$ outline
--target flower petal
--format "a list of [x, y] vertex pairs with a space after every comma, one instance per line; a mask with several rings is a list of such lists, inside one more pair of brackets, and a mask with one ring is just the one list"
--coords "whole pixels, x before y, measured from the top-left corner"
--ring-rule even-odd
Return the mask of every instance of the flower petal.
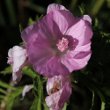
[[66, 33], [68, 35], [72, 36], [74, 38], [78, 39], [79, 42], [78, 45], [84, 45], [90, 42], [92, 35], [93, 35], [92, 30], [89, 23], [84, 21], [83, 19], [80, 19], [78, 22], [71, 27], [70, 27]]
[[[41, 74], [45, 75], [46, 76], [53, 76], [55, 74], [60, 74], [60, 73], [64, 74], [68, 73], [67, 69], [61, 64], [59, 58], [55, 57], [52, 56], [56, 56], [53, 54], [55, 54], [51, 47], [49, 41], [48, 43], [47, 39], [43, 38], [46, 36], [42, 37], [44, 35], [40, 33], [37, 33], [38, 36], [36, 40], [35, 38], [32, 42], [28, 43], [27, 48], [28, 55], [30, 63], [32, 64], [35, 70]], [[56, 69], [57, 68], [59, 69]]]
[[55, 56], [51, 57], [50, 58], [48, 57], [46, 58], [45, 56], [44, 59], [43, 59], [40, 61], [34, 63], [34, 67], [36, 71], [37, 71], [41, 74], [48, 77], [52, 77], [52, 76], [61, 74], [65, 75], [68, 74], [69, 71], [67, 69], [61, 62], [59, 57], [56, 57]]
[[29, 92], [33, 87], [33, 85], [25, 85], [22, 92], [22, 97], [24, 98], [27, 92]]
[[72, 89], [70, 83], [71, 82], [66, 82], [63, 88], [62, 93], [60, 97], [59, 104], [60, 108], [62, 108], [63, 107], [65, 102], [67, 102], [69, 98], [72, 93]]
[[91, 55], [90, 44], [89, 44], [82, 46], [72, 51], [67, 52], [67, 54], [66, 54], [63, 56], [62, 56], [61, 60], [62, 64], [66, 65], [64, 66], [68, 68], [69, 72], [71, 72], [75, 70], [78, 70], [83, 68], [87, 65], [89, 58], [90, 60]]
[[[63, 76], [59, 75], [58, 76], [54, 76], [54, 77], [48, 79], [47, 86], [47, 91], [49, 95], [50, 96], [47, 96], [45, 100], [46, 100], [46, 103], [50, 109], [51, 110], [61, 110], [64, 105], [65, 102], [68, 101], [69, 98], [72, 92], [71, 83], [70, 85], [70, 80], [69, 78], [71, 77], [67, 76]], [[53, 92], [51, 93], [48, 91], [52, 91], [53, 89]], [[54, 90], [55, 89], [57, 90]]]
[[47, 9], [47, 13], [48, 13], [52, 11], [59, 10], [67, 10], [63, 5], [52, 3], [54, 4], [50, 4]]
[[68, 11], [62, 10], [58, 10], [60, 11], [53, 11], [53, 18], [52, 18], [58, 26], [62, 34], [66, 34], [65, 33], [69, 27], [70, 27], [77, 22], [78, 19], [77, 19], [72, 15], [73, 14]]
[[[13, 81], [15, 81], [21, 77], [21, 73], [20, 70], [23, 65], [25, 62], [27, 58], [27, 54], [26, 49], [23, 48], [19, 46], [14, 46], [13, 48], [9, 49], [8, 56], [9, 56], [8, 61], [8, 63], [12, 65], [13, 75], [12, 74], [13, 78]], [[11, 58], [11, 62], [10, 60]]]
[[31, 42], [35, 39], [37, 39], [37, 36], [41, 34], [43, 38], [48, 40], [48, 41], [52, 42], [53, 39], [53, 42], [58, 38], [62, 36], [58, 26], [54, 20], [53, 17], [53, 13], [51, 13], [47, 14], [47, 15], [42, 18], [44, 19], [42, 19], [36, 23], [32, 25], [27, 27], [21, 34], [22, 39], [26, 42], [24, 43]]
[[83, 19], [87, 21], [92, 24], [92, 18], [91, 20], [90, 16], [86, 15], [83, 15]]
[[50, 109], [51, 110], [60, 110], [60, 107], [58, 105], [58, 101], [60, 100], [60, 96], [62, 91], [61, 89], [60, 91], [53, 94], [49, 96], [47, 96], [45, 100], [47, 105]]
[[32, 37], [35, 36], [36, 30], [37, 32], [36, 25], [37, 24], [34, 24], [29, 26], [21, 32], [21, 36], [23, 40], [25, 43], [29, 42], [29, 39], [30, 41]]

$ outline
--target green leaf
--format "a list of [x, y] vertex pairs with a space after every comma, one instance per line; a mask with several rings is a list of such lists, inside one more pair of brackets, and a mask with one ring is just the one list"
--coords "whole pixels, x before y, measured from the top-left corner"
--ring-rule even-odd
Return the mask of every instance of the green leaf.
[[34, 19], [33, 21], [32, 18], [29, 18], [28, 23], [28, 25], [31, 25], [35, 23]]
[[22, 70], [24, 74], [34, 79], [35, 78], [37, 77], [37, 73], [36, 73], [30, 68], [26, 66], [26, 68], [25, 66]]
[[44, 110], [49, 110], [49, 109], [44, 101], [43, 107], [44, 105]]
[[37, 14], [35, 20], [37, 21], [43, 18], [43, 15], [38, 16]]
[[0, 88], [0, 93], [4, 94], [8, 94], [7, 93], [4, 89]]
[[85, 11], [85, 7], [84, 4], [81, 4], [81, 6], [79, 6], [79, 8], [81, 15], [84, 15]]
[[66, 110], [67, 108], [67, 103], [65, 103], [63, 109], [61, 110]]
[[0, 72], [0, 73], [4, 74], [4, 75], [12, 73], [12, 70], [11, 66], [6, 67], [3, 71]]
[[0, 100], [3, 99], [4, 99], [5, 95], [0, 95]]
[[19, 29], [21, 33], [23, 29], [23, 28], [21, 24], [19, 24]]
[[35, 99], [33, 103], [31, 108], [29, 109], [32, 110], [42, 110], [43, 98], [43, 84], [42, 79], [40, 75], [36, 75], [38, 76], [34, 79], [33, 83], [34, 85], [35, 95]]
[[14, 104], [15, 100], [22, 92], [23, 88], [17, 88], [16, 90], [8, 94], [7, 98], [5, 99], [7, 99], [6, 106], [6, 110], [12, 110], [12, 108]]
[[101, 110], [105, 110], [105, 102], [102, 101], [101, 104]]
[[17, 89], [16, 88], [2, 81], [0, 81], [0, 86], [4, 88], [9, 88], [13, 90]]
[[99, 26], [99, 22], [97, 18], [95, 18], [94, 25], [95, 29], [96, 28]]
[[103, 36], [101, 37], [106, 37], [110, 39], [110, 33], [102, 32], [99, 33]]
[[93, 110], [94, 105], [95, 101], [95, 94], [93, 90], [92, 92], [92, 101], [90, 110]]

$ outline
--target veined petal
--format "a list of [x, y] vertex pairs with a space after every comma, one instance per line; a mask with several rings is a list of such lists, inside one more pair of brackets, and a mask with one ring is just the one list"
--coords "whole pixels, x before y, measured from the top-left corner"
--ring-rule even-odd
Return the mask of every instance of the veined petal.
[[50, 4], [47, 9], [47, 13], [52, 12], [50, 11], [61, 10], [66, 10], [67, 12], [67, 10], [63, 5], [52, 3], [54, 4]]
[[[28, 43], [27, 48], [28, 55], [29, 57], [29, 61], [33, 66], [36, 71], [43, 75], [48, 76], [53, 76], [54, 74], [58, 74], [62, 73], [63, 74], [67, 74], [68, 72], [64, 65], [63, 66], [60, 62], [60, 58], [54, 57], [56, 53], [54, 53], [54, 51], [51, 46], [51, 45], [48, 40], [48, 39], [45, 38], [44, 33], [43, 33], [39, 31], [40, 32], [36, 34], [38, 35], [37, 39], [34, 39], [32, 42]], [[57, 68], [59, 69], [56, 69]]]
[[30, 63], [31, 63], [36, 71], [45, 76], [50, 77], [61, 74], [63, 75], [67, 75], [68, 74], [74, 70], [80, 69], [84, 67], [87, 63], [91, 55], [91, 46], [89, 45], [91, 42], [92, 33], [91, 24], [91, 20], [89, 16], [87, 15], [85, 15], [81, 18], [77, 18], [72, 15], [73, 14], [63, 6], [58, 4], [50, 4], [47, 10], [47, 15], [43, 17], [43, 18], [33, 25], [29, 27], [22, 32], [22, 37], [26, 43], [26, 46]]
[[21, 32], [21, 36], [23, 40], [25, 43], [29, 42], [29, 40], [31, 40], [33, 36], [34, 38], [37, 30], [36, 25], [36, 23], [32, 25], [31, 25], [26, 28]]
[[51, 57], [50, 58], [48, 57], [43, 57], [45, 58], [39, 61], [34, 63], [34, 67], [36, 71], [37, 71], [41, 74], [48, 77], [52, 77], [52, 76], [61, 74], [66, 75], [69, 73], [69, 72], [65, 66], [61, 63], [60, 58], [59, 58], [55, 56]]
[[79, 43], [78, 41], [78, 45], [84, 45], [90, 42], [91, 38], [93, 34], [92, 30], [89, 23], [85, 22], [84, 20], [80, 19], [78, 22], [71, 27], [70, 27], [66, 33], [68, 35], [72, 36], [74, 38], [78, 39]]
[[74, 56], [72, 55], [75, 55], [71, 53], [70, 55], [70, 53], [62, 57], [61, 61], [64, 66], [65, 64], [66, 69], [67, 67], [70, 73], [73, 71], [78, 70], [84, 68], [87, 64], [91, 56], [91, 51], [83, 52], [84, 51], [78, 53]]
[[62, 35], [58, 26], [56, 22], [54, 21], [53, 16], [54, 14], [52, 13], [54, 12], [50, 13], [43, 17], [43, 19], [42, 19], [36, 23], [32, 25], [27, 27], [21, 34], [22, 39], [27, 43], [28, 42], [33, 42], [34, 39], [37, 39], [38, 36], [40, 36], [45, 39], [46, 39], [51, 42], [55, 42], [57, 38], [61, 37]]
[[72, 51], [68, 51], [63, 57], [62, 55], [61, 61], [63, 65], [64, 63], [65, 67], [69, 68], [68, 69], [70, 73], [71, 72], [75, 70], [78, 70], [84, 68], [87, 64], [91, 56], [91, 48], [90, 50], [91, 46], [90, 48], [91, 44], [90, 42], [89, 44], [83, 45], [85, 46], [80, 46], [76, 47], [76, 49]]
[[69, 27], [70, 27], [77, 22], [78, 19], [77, 19], [72, 15], [73, 14], [68, 11], [62, 10], [58, 10], [60, 11], [53, 11], [53, 18], [52, 18], [55, 22], [59, 28], [62, 34], [66, 34], [65, 33]]

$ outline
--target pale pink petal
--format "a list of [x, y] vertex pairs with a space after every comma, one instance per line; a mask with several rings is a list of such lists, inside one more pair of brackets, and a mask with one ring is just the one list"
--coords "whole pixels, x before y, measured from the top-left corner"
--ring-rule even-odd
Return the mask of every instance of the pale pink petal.
[[89, 22], [90, 23], [92, 23], [92, 18], [91, 20], [90, 16], [86, 15], [83, 15], [83, 19]]
[[[19, 46], [14, 46], [13, 48], [9, 49], [8, 56], [9, 56], [8, 59], [8, 63], [12, 65], [12, 70], [13, 72], [12, 77], [13, 75], [12, 79], [13, 77], [13, 81], [17, 80], [18, 77], [21, 77], [21, 72], [19, 71], [21, 68], [21, 67], [25, 62], [27, 58], [27, 56], [26, 49], [23, 48]], [[11, 62], [10, 60], [11, 58]]]
[[62, 56], [61, 60], [62, 64], [66, 65], [64, 66], [68, 68], [69, 72], [71, 72], [75, 70], [78, 70], [84, 68], [87, 64], [91, 56], [91, 50], [90, 49], [91, 43], [90, 43], [88, 44], [87, 44], [83, 46], [76, 47], [76, 49], [72, 51], [68, 51], [64, 56]]
[[93, 34], [90, 24], [81, 19], [78, 21], [78, 22], [71, 27], [70, 27], [66, 33], [68, 35], [72, 36], [72, 37], [77, 39], [79, 41], [78, 44], [79, 45], [84, 45], [90, 42], [91, 40], [91, 38]]
[[49, 96], [47, 96], [45, 100], [48, 107], [52, 110], [60, 110], [60, 107], [58, 106], [58, 102], [60, 99], [60, 95], [61, 97], [62, 90], [59, 91]]
[[67, 10], [63, 5], [52, 3], [54, 4], [50, 4], [47, 9], [47, 13], [52, 12], [50, 11], [61, 10], [66, 10], [67, 12]]
[[[62, 64], [64, 64], [66, 66], [71, 74], [71, 72], [77, 70], [84, 68], [86, 66], [91, 56], [91, 52], [87, 52], [87, 53], [85, 53], [80, 56], [79, 56], [80, 58], [78, 58], [78, 56], [76, 58], [73, 58], [71, 57], [71, 58], [64, 57], [62, 58]], [[69, 56], [70, 57], [70, 56]], [[83, 56], [83, 57], [82, 56]], [[82, 58], [81, 58], [82, 57]], [[76, 59], [77, 58], [77, 59]]]
[[33, 87], [33, 85], [25, 85], [22, 92], [22, 97], [24, 98], [27, 92], [28, 93]]
[[19, 46], [14, 46], [13, 49], [13, 72], [17, 72], [18, 71], [25, 61], [27, 57], [26, 53], [26, 49], [23, 48]]

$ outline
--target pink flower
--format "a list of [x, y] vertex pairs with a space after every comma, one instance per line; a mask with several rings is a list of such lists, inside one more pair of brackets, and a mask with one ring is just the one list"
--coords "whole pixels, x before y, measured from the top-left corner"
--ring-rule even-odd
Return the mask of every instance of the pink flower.
[[47, 86], [46, 86], [49, 97], [48, 95], [45, 100], [46, 100], [46, 102], [47, 106], [51, 109], [49, 110], [61, 110], [64, 105], [65, 102], [68, 101], [69, 98], [72, 92], [72, 90], [70, 82], [69, 76], [64, 76], [66, 77], [60, 76], [55, 76], [53, 77], [48, 79]]
[[27, 58], [26, 49], [23, 48], [19, 46], [14, 46], [13, 48], [9, 49], [8, 54], [8, 59], [7, 63], [10, 64], [11, 64], [13, 73], [12, 76], [13, 81], [17, 81], [17, 80], [21, 79], [22, 74], [21, 73], [21, 69], [24, 65]]
[[63, 74], [61, 75], [66, 75], [72, 72], [73, 71], [81, 69], [85, 67], [86, 66], [91, 55], [91, 38], [93, 34], [92, 32], [91, 25], [91, 19], [88, 15], [84, 15], [84, 16], [80, 18], [76, 17], [73, 16], [72, 13], [63, 6], [58, 4], [52, 4], [48, 6], [47, 10], [47, 14], [40, 20], [36, 23], [26, 28], [21, 34], [22, 37], [26, 45], [28, 57], [30, 62], [33, 66], [36, 71], [45, 76], [50, 77], [55, 76], [53, 75], [58, 75]]

